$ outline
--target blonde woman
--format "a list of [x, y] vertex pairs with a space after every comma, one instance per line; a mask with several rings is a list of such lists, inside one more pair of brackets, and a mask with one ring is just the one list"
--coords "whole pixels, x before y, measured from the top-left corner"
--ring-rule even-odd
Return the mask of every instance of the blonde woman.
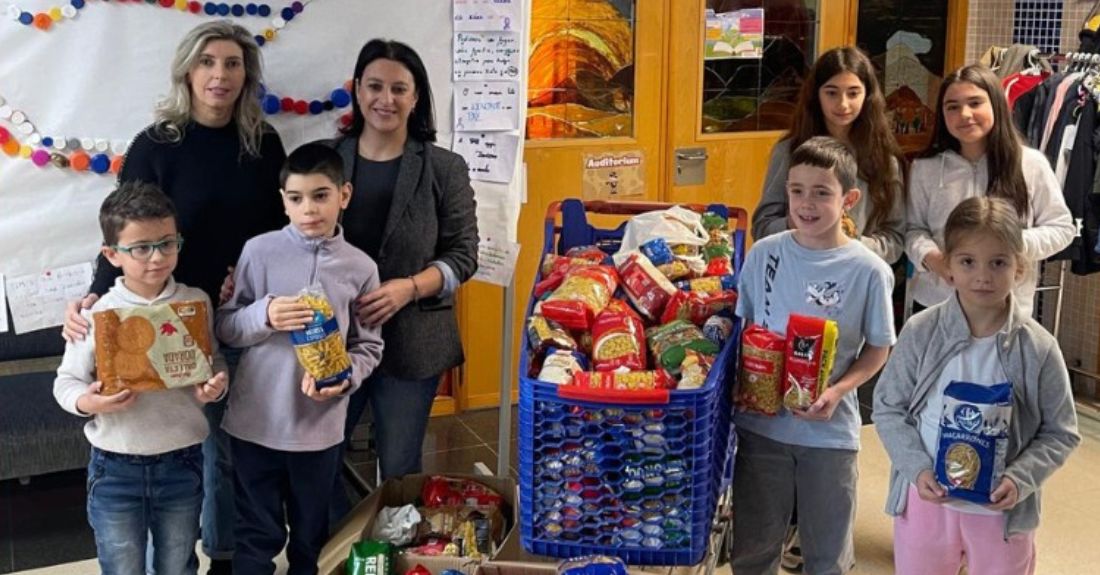
[[[247, 29], [226, 21], [215, 21], [193, 28], [179, 43], [171, 68], [171, 86], [168, 96], [157, 105], [156, 120], [134, 137], [119, 175], [120, 182], [143, 181], [157, 184], [173, 201], [178, 211], [178, 229], [187, 242], [187, 249], [181, 252], [175, 276], [181, 282], [201, 288], [216, 303], [227, 268], [236, 262], [246, 239], [281, 226], [286, 222], [278, 192], [278, 176], [286, 155], [277, 132], [264, 121], [258, 98], [262, 76], [260, 50]], [[207, 413], [211, 434], [203, 445], [205, 494], [202, 517], [203, 551], [212, 559], [211, 573], [229, 572], [235, 517], [227, 438], [220, 428], [225, 402], [208, 405]], [[100, 257], [90, 292], [81, 302], [70, 303], [63, 335], [69, 341], [83, 339], [89, 327], [78, 311], [89, 308], [116, 280], [120, 272]], [[240, 352], [223, 347], [232, 377]]]

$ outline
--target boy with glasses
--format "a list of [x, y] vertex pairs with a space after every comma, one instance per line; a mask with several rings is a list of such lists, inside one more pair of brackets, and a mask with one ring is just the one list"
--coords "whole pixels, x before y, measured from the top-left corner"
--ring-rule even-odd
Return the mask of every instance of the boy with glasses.
[[[228, 383], [224, 362], [217, 352], [212, 318], [208, 318], [211, 342], [214, 347], [214, 376], [204, 384], [138, 395], [129, 389], [110, 395], [102, 394], [102, 383], [96, 380], [94, 322], [87, 338], [68, 343], [54, 383], [54, 397], [65, 410], [89, 419], [84, 432], [93, 447], [88, 470], [88, 519], [94, 531], [100, 568], [104, 574], [145, 573], [147, 537], [151, 535], [155, 555], [149, 563], [160, 574], [195, 573], [198, 567], [194, 557], [203, 494], [201, 444], [210, 431], [201, 405], [222, 399]], [[171, 276], [184, 241], [177, 231], [174, 209], [170, 199], [153, 184], [134, 182], [121, 184], [102, 204], [99, 219], [104, 238], [103, 256], [123, 273], [87, 313], [103, 310], [157, 305], [173, 301], [201, 300], [212, 311], [210, 300], [202, 290], [176, 283]]]

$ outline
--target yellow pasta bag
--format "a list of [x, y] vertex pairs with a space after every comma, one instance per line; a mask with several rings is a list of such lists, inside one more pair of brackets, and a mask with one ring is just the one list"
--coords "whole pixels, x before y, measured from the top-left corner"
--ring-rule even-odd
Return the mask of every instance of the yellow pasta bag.
[[308, 305], [314, 311], [314, 318], [304, 329], [291, 332], [291, 338], [299, 362], [308, 373], [314, 377], [318, 389], [328, 386], [340, 384], [351, 375], [351, 363], [347, 352], [345, 343], [331, 305], [318, 284], [300, 291], [299, 300]]

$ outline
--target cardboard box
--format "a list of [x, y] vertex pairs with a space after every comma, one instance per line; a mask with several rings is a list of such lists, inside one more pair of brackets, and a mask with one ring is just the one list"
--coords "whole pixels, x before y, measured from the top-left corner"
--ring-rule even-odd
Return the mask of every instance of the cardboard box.
[[[336, 530], [321, 552], [318, 562], [319, 573], [323, 575], [344, 575], [346, 561], [353, 544], [368, 538], [378, 514], [383, 507], [396, 507], [418, 503], [423, 484], [433, 475], [423, 474], [388, 480], [357, 505]], [[392, 575], [403, 575], [417, 564], [422, 565], [436, 575], [447, 569], [453, 569], [470, 575], [474, 575], [482, 561], [468, 558], [416, 556], [398, 553], [394, 557]], [[446, 473], [447, 477], [467, 479], [476, 481], [500, 493], [507, 507], [501, 510], [510, 523], [505, 542], [515, 536], [518, 545], [518, 517], [516, 482], [509, 478], [504, 478]]]
[[[524, 549], [520, 540], [520, 531], [518, 527], [510, 533], [493, 558], [478, 567], [475, 575], [557, 575], [559, 565], [563, 559], [531, 554]], [[711, 558], [709, 549], [700, 565], [678, 567], [658, 566], [627, 566], [628, 575], [702, 575], [706, 573], [708, 562]]]

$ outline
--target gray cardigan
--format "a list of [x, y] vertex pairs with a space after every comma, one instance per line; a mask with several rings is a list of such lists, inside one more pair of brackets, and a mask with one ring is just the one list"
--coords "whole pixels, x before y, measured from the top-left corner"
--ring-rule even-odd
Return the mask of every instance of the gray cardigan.
[[[752, 234], [756, 240], [778, 233], [787, 229], [788, 202], [786, 192], [786, 184], [790, 161], [790, 139], [785, 139], [776, 143], [772, 150], [761, 198], [752, 216]], [[858, 178], [857, 185], [862, 195], [861, 199], [851, 211], [851, 215], [861, 235], [860, 239], [863, 244], [889, 264], [896, 262], [903, 252], [905, 228], [905, 201], [903, 197], [895, 198], [893, 209], [881, 228], [865, 235], [867, 220], [870, 214], [870, 200], [868, 194], [868, 183]], [[895, 162], [894, 167], [898, 189], [902, 189], [902, 179], [899, 166]]]
[[[434, 261], [445, 263], [460, 283], [467, 281], [477, 270], [478, 231], [474, 193], [469, 180], [467, 165], [461, 156], [440, 147], [409, 138], [405, 146], [389, 212], [376, 262], [382, 282], [419, 273]], [[452, 296], [425, 298], [404, 308], [381, 327], [385, 350], [379, 369], [386, 375], [406, 379], [421, 379], [436, 376], [465, 361], [454, 310]], [[345, 175], [350, 182], [357, 157], [357, 137], [343, 137], [327, 142], [339, 152], [344, 162]], [[343, 218], [355, 218], [357, 214], [345, 211]]]
[[[1006, 513], [1005, 536], [1033, 530], [1039, 525], [1040, 485], [1061, 465], [1080, 441], [1068, 373], [1056, 340], [1039, 324], [1025, 315], [1013, 300], [1010, 319], [996, 337], [1000, 362], [1013, 386], [1014, 403], [1008, 441], [1005, 474], [1015, 482], [1019, 491], [1019, 503]], [[915, 482], [920, 471], [933, 469], [933, 460], [923, 447], [919, 431], [919, 414], [947, 362], [969, 344], [971, 333], [960, 304], [955, 296], [912, 317], [905, 326], [874, 391], [874, 409], [872, 418], [892, 464], [886, 511], [889, 515], [899, 515], [906, 509], [908, 485]]]

